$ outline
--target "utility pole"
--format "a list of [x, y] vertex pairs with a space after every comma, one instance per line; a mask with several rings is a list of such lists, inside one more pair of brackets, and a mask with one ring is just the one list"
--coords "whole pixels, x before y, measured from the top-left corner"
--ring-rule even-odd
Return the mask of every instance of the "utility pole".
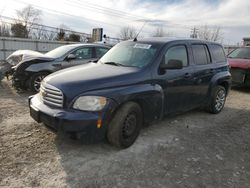
[[195, 27], [191, 29], [191, 33], [190, 38], [198, 38], [198, 29]]

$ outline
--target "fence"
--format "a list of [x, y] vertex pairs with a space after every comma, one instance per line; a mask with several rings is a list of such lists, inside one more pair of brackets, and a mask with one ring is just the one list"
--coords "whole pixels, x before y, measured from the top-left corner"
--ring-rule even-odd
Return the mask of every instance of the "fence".
[[38, 40], [30, 39], [16, 38], [4, 37], [0, 37], [0, 61], [4, 60], [12, 53], [17, 50], [32, 50], [44, 53], [56, 48], [62, 45], [71, 44], [75, 42], [63, 41], [54, 41]]

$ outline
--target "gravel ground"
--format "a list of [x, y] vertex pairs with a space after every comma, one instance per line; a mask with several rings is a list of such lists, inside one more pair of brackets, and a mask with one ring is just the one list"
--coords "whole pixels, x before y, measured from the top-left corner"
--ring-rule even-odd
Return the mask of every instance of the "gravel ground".
[[5, 80], [0, 83], [0, 187], [108, 187], [200, 187], [242, 187], [250, 187], [250, 89], [232, 89], [223, 111], [217, 115], [212, 115], [200, 110], [196, 110], [173, 117], [170, 117], [143, 129], [136, 143], [131, 147], [125, 150], [118, 150], [105, 142], [93, 144], [84, 144], [79, 141], [71, 140], [62, 136], [56, 136], [41, 125], [36, 123], [30, 118], [27, 103], [28, 94], [18, 94], [10, 87], [8, 82]]

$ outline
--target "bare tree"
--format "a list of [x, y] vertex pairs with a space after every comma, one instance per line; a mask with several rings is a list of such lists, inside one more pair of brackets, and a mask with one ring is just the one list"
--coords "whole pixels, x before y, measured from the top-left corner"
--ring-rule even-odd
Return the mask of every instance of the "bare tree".
[[27, 38], [28, 34], [28, 32], [26, 28], [23, 24], [19, 23], [15, 23], [17, 24], [12, 24], [11, 26], [11, 30], [12, 34], [14, 37]]
[[152, 36], [155, 37], [167, 37], [172, 36], [172, 34], [168, 32], [166, 32], [164, 28], [162, 27], [164, 26], [160, 26], [156, 27], [156, 28]]
[[136, 34], [136, 29], [134, 27], [128, 26], [124, 26], [126, 27], [122, 27], [120, 31], [119, 36], [121, 39], [126, 40], [135, 38], [137, 33]]
[[57, 33], [56, 40], [63, 41], [67, 38], [68, 32], [65, 31], [70, 29], [69, 28], [69, 27], [63, 24], [62, 23], [59, 27], [59, 31]]
[[81, 36], [78, 34], [72, 33], [69, 35], [70, 36], [65, 39], [68, 41], [80, 42]]
[[6, 24], [2, 22], [1, 24], [0, 22], [0, 36], [7, 37], [9, 37], [11, 33], [11, 31], [10, 27]]
[[30, 5], [27, 6], [20, 10], [17, 10], [16, 12], [19, 22], [20, 23], [26, 28], [28, 36], [30, 34], [32, 27], [35, 24], [41, 22], [41, 19], [42, 11], [33, 7]]
[[65, 39], [65, 31], [62, 29], [61, 28], [57, 34], [56, 40], [60, 41], [64, 41]]
[[198, 38], [201, 39], [211, 41], [219, 41], [223, 40], [223, 34], [221, 30], [221, 26], [209, 27], [206, 25], [203, 26], [199, 27]]

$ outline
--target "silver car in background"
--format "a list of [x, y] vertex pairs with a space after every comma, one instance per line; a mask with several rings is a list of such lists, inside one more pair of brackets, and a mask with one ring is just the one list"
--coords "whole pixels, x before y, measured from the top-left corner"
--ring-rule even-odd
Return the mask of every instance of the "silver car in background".
[[44, 77], [56, 71], [70, 67], [87, 63], [92, 62], [97, 62], [111, 47], [106, 45], [98, 44], [71, 44], [69, 45], [65, 45], [57, 48], [44, 54], [38, 52], [30, 51], [25, 51], [25, 53], [21, 53], [10, 59], [9, 60], [13, 65], [17, 63], [11, 70], [12, 80], [13, 85], [16, 89], [29, 90], [36, 92], [39, 92], [40, 84]]

